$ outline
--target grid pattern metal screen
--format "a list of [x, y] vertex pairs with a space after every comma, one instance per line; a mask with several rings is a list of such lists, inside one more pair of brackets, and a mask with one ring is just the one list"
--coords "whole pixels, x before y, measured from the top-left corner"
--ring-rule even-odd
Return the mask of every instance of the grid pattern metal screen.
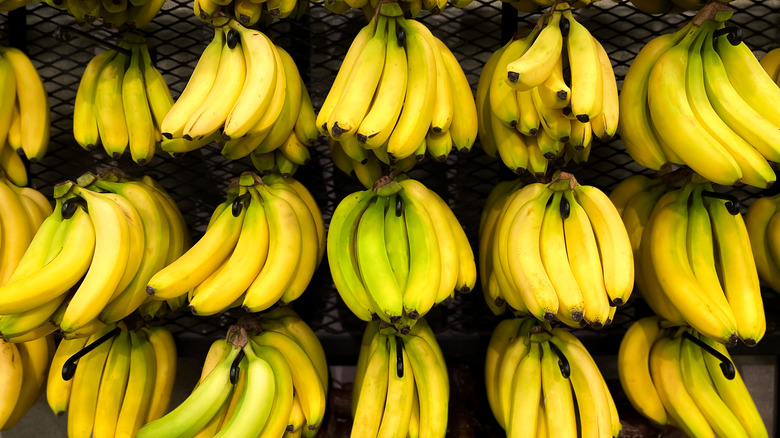
[[[0, 44], [24, 46], [45, 82], [52, 111], [51, 150], [43, 161], [31, 166], [31, 184], [50, 196], [54, 184], [106, 165], [116, 165], [133, 175], [147, 174], [160, 181], [176, 201], [196, 239], [202, 235], [214, 207], [223, 200], [229, 179], [252, 167], [248, 158], [235, 162], [225, 161], [214, 144], [177, 159], [159, 156], [142, 169], [125, 156], [117, 162], [100, 150], [85, 152], [74, 142], [71, 132], [73, 105], [80, 77], [88, 61], [102, 49], [91, 42], [75, 38], [63, 44], [52, 36], [59, 25], [73, 24], [73, 17], [42, 2], [28, 5], [26, 14], [0, 13]], [[294, 57], [310, 92], [316, 110], [326, 95], [352, 39], [366, 22], [360, 10], [337, 16], [315, 3], [301, 20], [283, 19], [262, 30]], [[449, 7], [440, 16], [421, 12], [420, 20], [456, 54], [474, 90], [483, 64], [504, 42], [501, 35], [521, 24], [535, 22], [539, 14], [518, 14], [514, 9], [497, 1], [476, 0], [463, 10]], [[499, 180], [508, 177], [501, 164], [475, 147], [467, 156], [451, 156], [446, 163], [426, 161], [411, 174], [441, 195], [454, 210], [475, 249], [480, 210], [488, 192]], [[604, 0], [576, 13], [578, 19], [604, 45], [613, 63], [619, 86], [633, 58], [652, 37], [672, 31], [692, 14], [654, 17], [637, 10], [632, 4]], [[181, 93], [204, 47], [214, 35], [210, 27], [194, 17], [191, 1], [168, 0], [152, 23], [143, 29], [150, 48], [156, 51], [157, 67], [164, 75], [175, 98]], [[326, 261], [322, 264], [306, 293], [294, 306], [336, 356], [343, 353], [345, 363], [352, 362], [363, 326], [341, 303], [330, 279]], [[479, 289], [458, 299], [448, 307], [433, 310], [428, 318], [449, 357], [465, 359], [482, 350], [485, 340], [498, 320], [487, 309]], [[316, 197], [327, 222], [339, 200], [362, 187], [332, 167], [326, 142], [322, 139], [312, 152], [312, 162], [299, 170], [297, 176]], [[780, 44], [780, 0], [739, 0], [731, 5], [737, 9], [732, 20], [743, 28], [746, 43], [760, 56]], [[595, 141], [589, 162], [574, 173], [580, 181], [610, 191], [623, 177], [648, 171], [632, 161], [617, 138], [607, 143]], [[181, 312], [164, 320], [182, 342], [197, 343], [220, 336], [237, 315], [236, 311], [212, 318], [199, 318]], [[614, 353], [618, 340], [628, 322], [648, 312], [647, 308], [629, 304], [620, 309], [612, 327], [592, 336], [594, 344]], [[729, 190], [747, 205], [758, 194], [754, 188], [738, 187]], [[115, 40], [116, 34], [89, 25], [86, 30], [101, 39]]]

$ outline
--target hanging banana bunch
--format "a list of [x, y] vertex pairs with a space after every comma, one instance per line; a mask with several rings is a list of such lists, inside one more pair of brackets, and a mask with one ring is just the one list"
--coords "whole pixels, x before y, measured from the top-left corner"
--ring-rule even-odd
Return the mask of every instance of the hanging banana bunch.
[[32, 2], [32, 0], [0, 0], [0, 11], [11, 11], [20, 8], [24, 7], [28, 4]]
[[170, 153], [187, 153], [217, 140], [221, 144], [223, 156], [231, 161], [253, 154], [253, 160], [262, 162], [268, 158], [264, 154], [278, 150], [289, 163], [289, 167], [306, 164], [311, 158], [308, 148], [314, 144], [318, 136], [312, 104], [294, 61], [286, 51], [275, 45], [261, 32], [244, 27], [232, 19], [228, 25], [215, 29], [215, 37], [204, 51], [186, 87], [161, 124], [163, 138], [162, 149]]
[[780, 48], [777, 48], [770, 51], [761, 59], [760, 63], [771, 79], [772, 78], [780, 87]]
[[509, 438], [540, 436], [576, 438], [581, 437], [617, 437], [622, 428], [613, 399], [604, 379], [591, 356], [579, 340], [563, 328], [552, 329], [549, 324], [536, 325], [538, 320], [516, 318], [501, 321], [494, 331], [489, 342], [485, 363], [485, 378], [488, 400], [493, 414]]
[[235, 20], [247, 27], [253, 26], [259, 22], [265, 26], [269, 26], [275, 19], [292, 17], [299, 20], [309, 8], [309, 0], [195, 0], [193, 4], [194, 13], [202, 21], [216, 25], [221, 24], [228, 18]]
[[40, 161], [45, 156], [48, 147], [50, 131], [50, 112], [46, 90], [36, 69], [25, 53], [16, 48], [0, 46], [0, 166], [18, 186], [27, 186], [27, 175], [22, 161], [11, 153], [15, 150], [20, 155], [26, 156], [30, 162]]
[[496, 186], [488, 197], [480, 223], [480, 275], [486, 301], [495, 314], [505, 313], [507, 304], [517, 314], [529, 314], [544, 322], [557, 319], [571, 327], [590, 326], [598, 329], [611, 323], [618, 306], [626, 303], [633, 289], [634, 269], [630, 240], [617, 211], [606, 195], [595, 187], [579, 185], [571, 174], [562, 173], [549, 184], [536, 183], [524, 186], [521, 181], [507, 181]]
[[263, 179], [248, 171], [230, 185], [226, 201], [218, 206], [213, 214], [205, 235], [188, 251], [149, 280], [145, 290], [156, 299], [172, 299], [183, 295], [189, 298], [189, 310], [198, 315], [214, 315], [238, 305], [251, 312], [262, 311], [279, 302], [287, 304], [298, 298], [306, 289], [325, 251], [325, 235], [321, 212], [313, 198], [304, 186], [292, 178], [270, 175]]
[[768, 437], [768, 433], [754, 402], [724, 346], [688, 328], [670, 328], [658, 317], [647, 317], [636, 322], [629, 328], [621, 342], [618, 357], [618, 372], [622, 386], [630, 402], [640, 414], [660, 425], [673, 425], [679, 427], [689, 436], [750, 437]]
[[610, 59], [602, 46], [574, 17], [568, 4], [558, 5], [542, 15], [534, 28], [521, 30], [512, 40], [492, 55], [481, 73], [477, 91], [477, 103], [480, 143], [488, 155], [499, 158], [515, 173], [522, 174], [527, 171], [540, 179], [548, 172], [548, 160], [584, 162], [588, 159], [593, 137], [606, 141], [616, 133], [618, 121], [618, 92]]
[[[129, 315], [147, 300], [146, 284], [154, 274], [180, 256], [189, 246], [189, 234], [183, 219], [175, 204], [160, 186], [147, 177], [132, 181], [115, 168], [99, 176], [89, 173], [82, 175], [77, 183], [67, 182], [57, 185], [54, 190], [56, 205], [52, 213], [44, 220], [6, 284], [0, 287], [0, 332], [5, 336], [20, 336], [31, 332], [47, 334], [59, 327], [67, 338], [87, 336], [103, 328], [105, 324], [121, 320]], [[173, 301], [167, 304], [173, 308], [180, 304]]]
[[163, 77], [153, 64], [144, 39], [128, 32], [119, 45], [125, 52], [111, 50], [103, 52], [94, 57], [86, 67], [78, 89], [74, 106], [73, 125], [73, 134], [80, 146], [89, 151], [101, 144], [108, 155], [117, 160], [129, 148], [133, 160], [140, 165], [145, 165], [152, 159], [162, 140], [160, 129], [162, 122], [174, 103]]
[[388, 165], [408, 160], [400, 167], [408, 168], [427, 154], [439, 161], [444, 161], [453, 148], [461, 152], [469, 152], [476, 138], [477, 130], [476, 109], [467, 79], [457, 60], [447, 47], [419, 22], [405, 19], [398, 3], [382, 3], [380, 10], [354, 39], [317, 117], [316, 126], [320, 132], [334, 140], [347, 156], [358, 163], [366, 163], [371, 155]]
[[761, 188], [769, 187], [777, 177], [767, 161], [780, 161], [780, 88], [761, 66], [748, 47], [724, 29], [726, 19], [730, 18], [733, 10], [712, 2], [676, 33], [656, 37], [640, 51], [627, 73], [620, 97], [620, 134], [628, 152], [634, 160], [646, 167], [657, 170], [668, 164], [686, 165], [704, 178], [717, 184], [732, 185], [738, 182]]
[[[46, 386], [47, 402], [56, 416], [67, 412], [68, 437], [132, 437], [145, 424], [163, 416], [168, 410], [177, 368], [177, 352], [172, 334], [162, 327], [128, 328], [124, 322], [109, 325], [89, 337], [61, 341], [53, 358]], [[75, 370], [69, 359], [78, 354], [83, 354], [76, 363]], [[85, 346], [97, 344], [96, 348], [84, 354]], [[68, 381], [62, 377], [67, 374]]]
[[421, 317], [407, 335], [396, 333], [394, 329], [382, 328], [382, 321], [373, 321], [368, 324], [362, 338], [352, 395], [352, 415], [354, 420], [351, 434], [351, 438], [364, 438], [380, 436], [444, 437], [447, 431], [449, 388], [449, 378], [445, 360], [434, 334], [426, 321]]
[[[676, 325], [689, 325], [704, 335], [731, 346], [740, 339], [748, 346], [755, 346], [764, 335], [766, 324], [757, 269], [746, 224], [739, 212], [739, 204], [727, 195], [715, 193], [709, 183], [691, 183], [667, 185], [655, 180], [642, 181], [638, 178], [624, 184], [635, 188], [618, 187], [624, 193], [612, 198], [626, 200], [623, 210], [624, 223], [629, 230], [636, 256], [637, 284], [643, 297], [656, 314]], [[624, 195], [635, 189], [636, 193], [631, 196]], [[643, 182], [648, 185], [640, 189]]]
[[105, 29], [138, 29], [149, 23], [157, 15], [166, 0], [38, 0], [45, 1], [48, 5], [62, 10], [66, 10], [75, 18], [78, 25], [93, 24], [99, 20]]
[[780, 194], [772, 197], [759, 198], [749, 207], [744, 219], [749, 237], [755, 263], [760, 279], [776, 292], [780, 292], [780, 214], [777, 213], [780, 206]]
[[32, 407], [43, 393], [49, 369], [55, 349], [53, 336], [47, 336], [34, 339], [14, 341], [19, 343], [8, 343], [0, 338], [0, 431], [5, 431], [13, 428]]
[[374, 315], [397, 328], [403, 334], [408, 333], [418, 319], [426, 314], [431, 308], [458, 293], [467, 293], [475, 286], [476, 270], [472, 251], [462, 227], [446, 203], [435, 193], [417, 181], [393, 174], [379, 180], [373, 188], [347, 196], [336, 208], [330, 225], [327, 245], [330, 268], [336, 288], [349, 309], [359, 318], [370, 322]]
[[138, 433], [137, 438], [154, 438], [158, 437], [181, 438], [194, 436], [244, 438], [257, 437], [280, 438], [288, 433], [297, 436], [315, 436], [324, 417], [328, 385], [328, 368], [323, 348], [312, 330], [288, 307], [278, 307], [262, 315], [262, 319], [240, 320], [238, 324], [229, 328], [227, 338], [218, 340], [212, 344], [206, 357], [198, 384], [189, 396], [175, 409], [163, 417], [146, 425]]

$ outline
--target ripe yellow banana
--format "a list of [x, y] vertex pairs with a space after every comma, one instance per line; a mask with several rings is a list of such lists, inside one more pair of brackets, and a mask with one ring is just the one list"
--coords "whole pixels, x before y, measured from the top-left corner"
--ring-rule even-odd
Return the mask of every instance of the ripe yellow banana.
[[650, 372], [649, 363], [650, 351], [654, 343], [662, 334], [659, 324], [660, 320], [658, 317], [647, 317], [639, 320], [630, 326], [621, 342], [618, 354], [618, 372], [621, 384], [632, 405], [643, 416], [649, 418], [658, 424], [663, 425], [667, 423], [667, 416], [666, 411], [655, 387]]
[[549, 76], [556, 64], [555, 60], [561, 56], [563, 39], [559, 25], [563, 14], [559, 11], [554, 11], [545, 27], [539, 32], [529, 49], [520, 58], [510, 62], [502, 72], [506, 74], [506, 79], [510, 86], [518, 90], [527, 90], [541, 85]]
[[47, 96], [44, 86], [35, 68], [30, 60], [21, 50], [10, 47], [4, 47], [0, 52], [5, 59], [11, 64], [16, 82], [16, 93], [19, 106], [21, 143], [24, 154], [32, 162], [40, 161], [44, 156], [48, 147], [50, 132], [50, 114]]
[[87, 66], [83, 74], [77, 91], [76, 100], [74, 104], [73, 125], [73, 135], [79, 145], [88, 150], [94, 149], [99, 143], [99, 137], [97, 121], [96, 100], [96, 94], [98, 83], [98, 79], [103, 69], [112, 59], [117, 53], [113, 51], [105, 51], [94, 57]]

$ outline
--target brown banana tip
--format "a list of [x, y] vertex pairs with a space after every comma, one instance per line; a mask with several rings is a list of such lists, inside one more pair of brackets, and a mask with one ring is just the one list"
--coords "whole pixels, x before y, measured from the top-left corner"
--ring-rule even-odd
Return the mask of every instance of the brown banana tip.
[[338, 126], [338, 122], [337, 123], [336, 121], [331, 129], [331, 134], [335, 137], [340, 137], [343, 133], [347, 132], [342, 129], [342, 128]]
[[380, 319], [378, 315], [375, 313], [371, 313], [371, 319], [372, 321], [376, 321]]
[[765, 188], [767, 188], [767, 189], [773, 186], [775, 182], [776, 181], [768, 181], [766, 184]]
[[594, 321], [590, 323], [591, 328], [598, 330], [604, 327], [604, 326], [601, 322], [597, 321]]
[[395, 324], [396, 323], [399, 321], [400, 321], [401, 317], [399, 316], [390, 316], [389, 318], [391, 323]]
[[743, 343], [744, 342], [746, 346], [751, 347], [751, 348], [756, 346], [757, 345], [757, 341], [755, 339], [749, 338], [747, 339], [743, 339]]
[[538, 133], [538, 129], [537, 128], [533, 128], [529, 130], [529, 134], [530, 136], [534, 136]]
[[605, 142], [610, 140], [613, 137], [611, 136], [607, 134], [606, 134], [599, 138]]
[[420, 318], [420, 316], [417, 310], [413, 310], [407, 313], [407, 317], [412, 320], [416, 320]]
[[190, 305], [189, 304], [188, 309], [193, 315], [197, 315], [197, 311], [194, 306]]
[[116, 152], [112, 153], [112, 159], [118, 160], [121, 156], [122, 154], [118, 152]]
[[361, 166], [362, 165], [363, 165], [367, 164], [368, 158], [366, 158], [360, 161]]
[[210, 18], [209, 14], [203, 11], [200, 12], [200, 17], [202, 20], [206, 20], [210, 19]]
[[559, 90], [556, 94], [556, 95], [560, 100], [564, 100], [567, 98], [568, 94], [567, 92], [563, 90]]
[[613, 300], [610, 300], [610, 306], [616, 307], [619, 306], [623, 305], [624, 303], [622, 298], [618, 297]]
[[544, 320], [551, 322], [555, 320], [556, 319], [556, 315], [555, 314], [550, 312], [546, 312], [544, 316]]
[[552, 152], [548, 152], [543, 155], [545, 157], [543, 158], [551, 159], [555, 158], [555, 154], [552, 153]]
[[571, 138], [568, 136], [564, 136], [559, 139], [560, 142], [566, 142]]
[[590, 120], [588, 115], [586, 114], [581, 114], [576, 116], [576, 119], [582, 123], [586, 123]]
[[221, 136], [222, 139], [226, 141], [230, 141], [231, 140], [231, 136], [223, 132]]
[[288, 425], [286, 429], [286, 431], [290, 432], [294, 432], [295, 430], [294, 426], [292, 425]]
[[424, 160], [425, 156], [425, 154], [419, 154], [415, 155], [415, 160], [418, 162], [420, 162]]
[[317, 425], [309, 425], [308, 428], [310, 430], [316, 430], [320, 427]]
[[143, 166], [147, 164], [148, 163], [146, 159], [141, 158], [141, 159], [138, 160], [137, 163], [139, 166]]
[[471, 292], [471, 289], [467, 286], [464, 285], [459, 291], [455, 291], [463, 294], [467, 294]]
[[494, 301], [495, 305], [498, 306], [503, 306], [506, 302], [503, 298], [499, 297], [497, 297]]
[[576, 322], [578, 322], [582, 321], [583, 317], [583, 312], [581, 311], [574, 311], [576, 312], [572, 312], [571, 319]]
[[517, 125], [517, 120], [513, 120], [510, 122], [510, 126], [513, 128], [515, 128]]
[[153, 287], [149, 286], [147, 286], [146, 289], [147, 294], [150, 296], [154, 296], [155, 294], [155, 289]]
[[277, 18], [279, 18], [280, 14], [280, 13], [279, 9], [273, 9], [268, 12], [270, 13], [272, 17]]
[[193, 141], [193, 139], [190, 135], [186, 134], [184, 136], [183, 134], [183, 139], [189, 141]]
[[737, 334], [736, 333], [732, 333], [727, 342], [725, 345], [730, 348], [731, 347], [735, 346], [738, 342], [739, 338]]
[[508, 72], [507, 75], [508, 80], [513, 83], [518, 81], [519, 77], [519, 74], [515, 72]]
[[441, 128], [437, 126], [438, 127], [432, 127], [431, 130], [434, 133], [439, 134], [443, 131], [442, 130]]
[[87, 151], [91, 151], [95, 149], [97, 146], [97, 144], [87, 144], [85, 148], [86, 148]]
[[540, 180], [545, 177], [545, 173], [540, 172], [536, 172], [534, 175], [537, 180]]
[[164, 137], [169, 140], [173, 138], [173, 137], [172, 133], [167, 132], [163, 132], [162, 135]]
[[611, 325], [612, 321], [612, 320], [608, 318], [605, 323], [605, 326], [607, 326]]
[[575, 145], [574, 149], [578, 151], [584, 150], [586, 148], [582, 145]]
[[24, 158], [27, 156], [22, 148], [19, 148], [15, 150], [20, 157]]
[[362, 134], [358, 133], [359, 134], [356, 134], [358, 142], [362, 144], [365, 144], [368, 138], [368, 137]]
[[[441, 155], [437, 157], [436, 156], [436, 161], [439, 162], [445, 162], [447, 159], [447, 155]], [[418, 159], [418, 161], [421, 161], [423, 159]], [[421, 156], [424, 158], [424, 155]]]
[[307, 158], [307, 159], [304, 160], [303, 165], [307, 165], [311, 160]]
[[411, 329], [409, 326], [404, 326], [400, 329], [400, 333], [404, 335], [408, 335], [410, 333]]
[[239, 19], [242, 24], [247, 25], [248, 25], [251, 20], [251, 19], [249, 16], [242, 14], [241, 13]]

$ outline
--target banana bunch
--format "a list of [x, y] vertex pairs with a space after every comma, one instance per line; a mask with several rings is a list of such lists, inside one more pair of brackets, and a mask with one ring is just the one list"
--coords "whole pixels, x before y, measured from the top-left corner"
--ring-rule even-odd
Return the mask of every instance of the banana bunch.
[[[427, 157], [423, 154], [419, 155], [413, 155], [389, 165], [377, 158], [377, 152], [381, 153], [380, 149], [368, 150], [363, 161], [356, 160], [346, 154], [340, 142], [329, 138], [329, 147], [334, 166], [350, 177], [354, 175], [366, 188], [372, 188], [374, 183], [384, 175], [394, 171], [404, 173], [408, 172], [415, 167], [417, 163], [421, 162]], [[447, 156], [443, 155], [439, 161], [445, 161]]]
[[513, 172], [521, 174], [527, 171], [539, 178], [547, 174], [548, 160], [586, 162], [588, 158], [593, 137], [606, 141], [616, 133], [618, 120], [618, 93], [612, 66], [605, 50], [586, 28], [577, 22], [567, 4], [563, 3], [541, 16], [535, 27], [529, 30], [527, 34], [521, 33], [492, 55], [481, 73], [476, 95], [479, 124], [480, 143], [488, 155], [500, 158]]
[[[735, 202], [717, 198], [710, 185], [689, 183], [679, 188], [647, 188], [652, 194], [640, 192], [630, 199], [623, 212], [624, 218], [632, 216], [637, 218], [625, 222], [632, 236], [640, 236], [641, 241], [636, 253], [637, 283], [644, 298], [656, 314], [675, 324], [691, 326], [704, 335], [730, 346], [740, 339], [748, 346], [755, 346], [764, 335], [766, 324], [757, 270], [746, 226]], [[640, 232], [633, 228], [638, 224], [644, 224]]]
[[140, 165], [145, 165], [152, 159], [162, 139], [160, 128], [163, 120], [174, 103], [164, 78], [154, 66], [144, 39], [128, 33], [119, 45], [132, 55], [109, 50], [98, 54], [87, 65], [79, 85], [74, 106], [73, 123], [73, 133], [78, 145], [89, 151], [101, 144], [108, 155], [117, 160], [129, 148], [133, 160]]
[[[688, 436], [708, 437], [753, 438], [768, 437], [767, 431], [753, 401], [738, 372], [731, 363], [722, 362], [710, 352], [718, 353], [730, 360], [729, 354], [723, 345], [689, 329], [679, 328], [664, 328], [664, 321], [656, 317], [647, 317], [636, 322], [627, 331], [620, 345], [618, 357], [618, 372], [622, 386], [630, 402], [640, 414], [660, 425], [670, 424], [682, 429]], [[733, 375], [726, 375], [732, 370]]]
[[327, 243], [328, 261], [335, 286], [349, 309], [361, 320], [370, 321], [376, 316], [406, 334], [415, 323], [433, 307], [458, 293], [467, 293], [475, 287], [476, 269], [471, 248], [462, 227], [446, 203], [435, 193], [414, 179], [406, 179], [401, 175], [392, 174], [377, 181], [373, 189], [353, 193], [340, 202], [332, 216]]
[[25, 53], [16, 48], [0, 46], [0, 167], [11, 173], [16, 183], [22, 186], [27, 184], [27, 176], [18, 157], [12, 157], [11, 148], [32, 162], [40, 161], [47, 152], [50, 132], [50, 112], [47, 93], [39, 75], [31, 61]]
[[264, 180], [249, 171], [231, 183], [226, 201], [218, 206], [214, 212], [205, 235], [188, 251], [149, 280], [145, 291], [158, 299], [170, 299], [188, 294], [190, 311], [198, 315], [212, 315], [240, 305], [249, 312], [262, 311], [279, 302], [286, 304], [296, 299], [304, 292], [325, 251], [325, 235], [321, 212], [307, 189], [294, 179], [273, 175], [266, 176]]
[[[123, 323], [109, 325], [89, 337], [61, 341], [54, 355], [46, 386], [47, 402], [56, 416], [68, 411], [68, 438], [93, 438], [133, 437], [142, 426], [163, 416], [168, 410], [177, 368], [177, 352], [172, 334], [162, 327], [145, 327], [138, 329], [128, 329]], [[74, 370], [63, 367], [69, 358], [95, 342], [98, 346], [79, 359]], [[69, 370], [68, 381], [62, 377]], [[102, 343], [96, 341], [107, 335]]]
[[265, 26], [270, 25], [274, 19], [292, 17], [299, 20], [308, 9], [309, 0], [197, 0], [192, 3], [195, 15], [204, 22], [221, 24], [227, 16], [239, 22], [244, 26], [253, 26], [259, 22]]
[[320, 132], [338, 142], [346, 155], [359, 162], [365, 162], [371, 149], [378, 159], [388, 165], [411, 157], [428, 155], [440, 161], [444, 161], [453, 148], [465, 153], [471, 149], [477, 134], [477, 113], [469, 84], [457, 60], [447, 47], [422, 24], [414, 20], [406, 20], [398, 3], [383, 3], [378, 14], [360, 32], [353, 41], [316, 119], [316, 125]]
[[89, 173], [82, 175], [77, 183], [67, 182], [57, 185], [54, 190], [56, 205], [53, 212], [44, 220], [7, 283], [0, 288], [0, 331], [4, 337], [16, 337], [29, 333], [48, 334], [59, 326], [67, 338], [88, 336], [108, 324], [125, 318], [147, 300], [146, 285], [152, 275], [177, 258], [189, 247], [189, 235], [182, 217], [175, 204], [159, 185], [146, 176], [140, 180], [128, 180], [116, 169], [98, 176]]
[[285, 436], [316, 436], [323, 418], [326, 407], [328, 380], [328, 369], [323, 348], [313, 331], [288, 307], [278, 307], [261, 316], [259, 324], [256, 319], [245, 325], [234, 326], [229, 329], [227, 339], [220, 339], [212, 344], [207, 355], [198, 384], [184, 402], [165, 416], [145, 426], [139, 432], [136, 438], [187, 438], [191, 437], [278, 438]]
[[78, 25], [92, 24], [99, 19], [105, 28], [110, 29], [128, 28], [133, 29], [141, 28], [150, 22], [157, 14], [166, 0], [36, 0], [42, 1], [55, 8], [68, 11], [75, 18]]
[[780, 194], [775, 196], [756, 199], [748, 209], [744, 219], [752, 250], [753, 258], [758, 272], [759, 278], [775, 291], [780, 292], [780, 215], [777, 210], [780, 206]]
[[228, 25], [215, 29], [215, 37], [204, 51], [186, 87], [165, 118], [160, 127], [163, 135], [162, 150], [171, 153], [186, 153], [218, 140], [222, 146], [222, 155], [229, 160], [234, 160], [253, 154], [256, 160], [264, 160], [263, 154], [277, 150], [289, 161], [297, 165], [306, 164], [310, 159], [309, 147], [315, 143], [318, 136], [312, 104], [294, 61], [286, 51], [275, 45], [261, 32], [243, 27], [238, 22], [231, 20]]
[[[696, 0], [631, 0], [631, 4], [641, 11], [650, 14], [681, 14], [687, 11], [698, 11], [707, 3]], [[728, 4], [732, 0], [714, 0], [717, 2], [723, 4]]]
[[509, 438], [516, 437], [617, 437], [622, 428], [613, 399], [602, 376], [593, 359], [579, 340], [563, 328], [551, 329], [550, 324], [536, 325], [535, 320], [515, 318], [501, 321], [494, 331], [489, 342], [485, 365], [485, 378], [488, 400], [493, 414]]
[[[458, 8], [464, 8], [473, 2], [473, 0], [456, 0], [452, 1], [442, 0], [401, 0], [397, 2], [406, 17], [416, 18], [421, 10], [426, 10], [433, 14], [439, 14], [443, 12], [448, 5]], [[330, 11], [337, 14], [342, 14], [353, 8], [357, 9], [361, 9], [368, 20], [375, 16], [376, 9], [383, 3], [381, 0], [323, 0], [322, 5]]]
[[760, 64], [771, 78], [780, 86], [780, 48], [777, 48], [770, 51], [761, 59]]
[[297, 172], [299, 165], [289, 160], [279, 147], [272, 151], [263, 153], [251, 154], [251, 160], [255, 168], [262, 176], [269, 175], [274, 173], [279, 174], [286, 178], [293, 176]]
[[0, 339], [0, 431], [10, 430], [29, 410], [43, 393], [49, 369], [55, 350], [53, 337], [49, 336], [18, 343], [9, 343]]
[[32, 2], [32, 0], [0, 0], [0, 11], [11, 11], [23, 7]]
[[368, 324], [362, 338], [352, 396], [352, 415], [354, 419], [351, 434], [351, 438], [386, 437], [444, 437], [447, 431], [449, 388], [449, 379], [446, 363], [434, 334], [426, 321], [421, 317], [408, 334], [400, 334], [380, 321], [373, 321]]
[[780, 89], [763, 69], [750, 50], [743, 42], [733, 46], [733, 38], [722, 35], [723, 21], [731, 12], [718, 12], [717, 3], [711, 3], [680, 31], [655, 38], [640, 51], [627, 73], [620, 96], [620, 133], [629, 155], [641, 165], [657, 170], [668, 163], [687, 166], [704, 178], [717, 184], [730, 185], [739, 182], [766, 189], [777, 177], [767, 161], [780, 161], [780, 108], [776, 105], [780, 97]]
[[[47, 199], [35, 189], [18, 186], [8, 179], [8, 178], [0, 168], [0, 203], [3, 207], [0, 211], [0, 286], [6, 284], [14, 272], [37, 231], [46, 218], [52, 213], [52, 208]], [[3, 326], [0, 321], [0, 336], [3, 332]], [[0, 315], [4, 310], [0, 306]]]
[[501, 182], [491, 192], [482, 213], [479, 235], [480, 273], [483, 291], [488, 305], [495, 314], [504, 313], [507, 303], [517, 314], [530, 314], [540, 320], [552, 321], [556, 318], [570, 327], [590, 326], [597, 329], [610, 324], [617, 307], [629, 299], [634, 283], [634, 264], [629, 237], [617, 211], [606, 195], [595, 187], [579, 185], [572, 175], [563, 173], [549, 184], [536, 183], [524, 186], [520, 181]]

